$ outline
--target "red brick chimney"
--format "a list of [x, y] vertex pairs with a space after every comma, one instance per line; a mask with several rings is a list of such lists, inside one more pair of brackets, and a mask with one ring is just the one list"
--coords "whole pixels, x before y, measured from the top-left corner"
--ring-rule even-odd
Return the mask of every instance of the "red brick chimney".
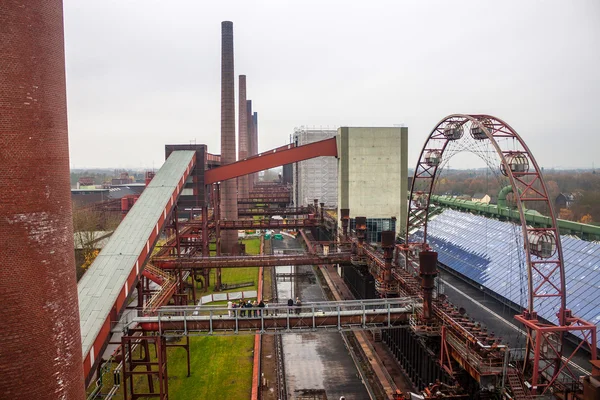
[[39, 1], [0, 1], [0, 157], [1, 163], [0, 188], [0, 237], [3, 247], [0, 253], [0, 290], [2, 301], [0, 309], [0, 397], [8, 399], [85, 399], [85, 391], [74, 254], [73, 224], [71, 208], [65, 70], [63, 7], [61, 0]]
[[[222, 165], [236, 162], [235, 117], [234, 74], [233, 29], [233, 23], [228, 21], [222, 21], [222, 55], [221, 88], [221, 159]], [[229, 220], [237, 220], [238, 216], [237, 201], [237, 179], [231, 179], [222, 183], [221, 196], [221, 218]], [[237, 242], [237, 231], [225, 231], [221, 232], [222, 242], [222, 248], [225, 253], [231, 253], [233, 247]]]

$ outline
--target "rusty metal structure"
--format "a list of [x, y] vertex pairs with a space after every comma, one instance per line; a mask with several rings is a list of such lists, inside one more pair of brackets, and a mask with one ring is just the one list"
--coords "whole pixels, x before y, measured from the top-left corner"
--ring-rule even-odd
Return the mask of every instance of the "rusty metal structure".
[[[566, 289], [563, 257], [559, 233], [554, 212], [541, 171], [530, 150], [515, 130], [502, 120], [489, 115], [469, 115], [455, 114], [442, 119], [431, 132], [421, 152], [412, 183], [408, 216], [406, 244], [401, 247], [405, 257], [404, 269], [412, 274], [417, 274], [417, 258], [421, 252], [430, 250], [427, 244], [427, 226], [430, 198], [434, 188], [435, 180], [441, 162], [453, 142], [461, 140], [467, 130], [474, 141], [489, 141], [500, 161], [500, 173], [509, 179], [521, 218], [522, 240], [525, 250], [528, 278], [528, 306], [516, 319], [524, 325], [527, 331], [527, 347], [523, 374], [531, 388], [531, 394], [544, 394], [551, 390], [563, 390], [578, 381], [578, 377], [568, 364], [576, 351], [583, 347], [590, 351], [592, 359], [596, 359], [596, 326], [573, 315], [566, 307]], [[549, 228], [534, 228], [527, 225], [523, 209], [532, 202], [545, 204], [552, 222]], [[535, 310], [540, 301], [551, 301], [556, 300], [556, 323], [541, 321]], [[582, 334], [582, 340], [573, 353], [564, 355], [563, 348], [564, 335], [568, 332]], [[424, 239], [420, 242], [412, 242], [409, 233], [422, 226], [424, 230]], [[452, 347], [451, 336], [445, 336], [443, 346]]]
[[321, 156], [337, 156], [336, 138], [332, 138], [302, 146], [287, 145], [261, 153], [248, 159], [225, 165], [205, 171], [205, 184], [207, 185], [218, 182], [225, 182], [234, 178], [283, 165], [287, 163], [294, 162]]
[[0, 233], [4, 247], [0, 255], [0, 290], [2, 297], [0, 340], [0, 389], [2, 398], [18, 399], [35, 398], [67, 398], [80, 399], [85, 397], [80, 329], [78, 314], [70, 189], [62, 0], [25, 2], [0, 2], [0, 155], [2, 172], [0, 176]]

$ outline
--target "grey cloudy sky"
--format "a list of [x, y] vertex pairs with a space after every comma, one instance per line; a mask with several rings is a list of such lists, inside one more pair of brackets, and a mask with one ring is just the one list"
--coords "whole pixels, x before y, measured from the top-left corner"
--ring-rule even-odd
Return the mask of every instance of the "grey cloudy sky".
[[234, 22], [235, 73], [248, 76], [248, 95], [259, 114], [259, 147], [261, 151], [286, 143], [295, 126], [386, 126], [403, 123], [409, 127], [409, 166], [413, 166], [428, 133], [442, 117], [452, 113], [487, 113], [505, 120], [522, 135], [542, 167], [600, 167], [600, 1], [373, 1], [334, 1], [64, 0], [64, 8], [71, 167], [158, 167], [163, 163], [165, 143], [206, 143], [212, 153], [220, 153], [220, 21], [229, 20]]

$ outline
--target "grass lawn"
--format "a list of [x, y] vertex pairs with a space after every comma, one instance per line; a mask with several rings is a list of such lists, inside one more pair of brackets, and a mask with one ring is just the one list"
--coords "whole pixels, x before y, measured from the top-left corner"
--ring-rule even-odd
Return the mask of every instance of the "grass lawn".
[[[223, 268], [221, 274], [222, 282], [229, 284], [247, 282], [254, 282], [254, 285], [241, 288], [232, 289], [223, 291], [224, 292], [232, 292], [256, 290], [258, 283], [258, 265], [257, 267], [237, 268]], [[258, 255], [260, 251], [260, 238], [253, 238], [251, 239], [245, 239], [241, 241], [246, 245], [246, 254]], [[213, 269], [210, 276], [211, 285], [206, 292], [199, 291], [198, 295], [202, 296], [214, 293], [214, 283], [216, 280], [216, 271]]]
[[251, 396], [254, 339], [253, 335], [240, 335], [242, 336], [218, 337], [190, 337], [190, 346], [191, 377], [187, 377], [186, 355], [184, 350], [179, 348], [169, 349], [168, 358], [169, 388], [169, 398], [180, 400], [195, 399], [247, 399]]
[[[186, 357], [183, 349], [175, 348], [169, 350], [168, 359], [169, 387], [169, 397], [177, 400], [198, 399], [246, 399], [250, 397], [252, 384], [253, 356], [254, 338], [251, 334], [236, 336], [190, 337], [191, 377], [187, 377]], [[254, 281], [254, 286], [231, 290], [231, 291], [250, 290], [256, 290], [258, 282], [258, 266], [247, 268], [222, 268], [222, 282], [227, 283]], [[260, 250], [260, 237], [242, 241], [246, 244], [246, 253], [251, 254], [258, 254]], [[214, 292], [214, 285], [206, 292], [201, 295]], [[214, 269], [211, 273], [211, 283], [215, 280]]]

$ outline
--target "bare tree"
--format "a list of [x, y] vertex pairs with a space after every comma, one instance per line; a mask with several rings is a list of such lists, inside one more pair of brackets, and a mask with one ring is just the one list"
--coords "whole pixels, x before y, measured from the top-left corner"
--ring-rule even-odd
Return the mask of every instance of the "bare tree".
[[77, 277], [80, 278], [93, 262], [100, 251], [101, 244], [105, 238], [109, 237], [119, 224], [120, 218], [113, 213], [107, 213], [100, 211], [96, 211], [90, 208], [77, 208], [73, 210], [73, 219], [75, 250], [77, 266]]

